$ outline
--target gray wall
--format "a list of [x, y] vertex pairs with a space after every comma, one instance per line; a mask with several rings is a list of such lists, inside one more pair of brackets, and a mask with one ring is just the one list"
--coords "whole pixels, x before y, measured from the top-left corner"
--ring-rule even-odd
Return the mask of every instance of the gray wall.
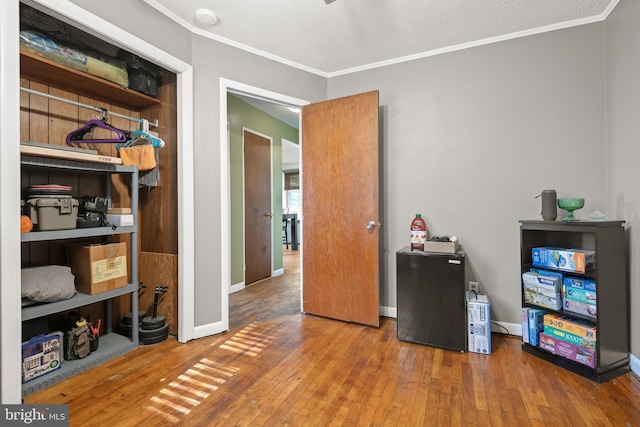
[[84, 0], [69, 0], [69, 1], [114, 24], [137, 37], [190, 64], [190, 48], [191, 32], [176, 23], [140, 0], [133, 1], [129, 0], [112, 0], [106, 1]]
[[640, 246], [640, 236], [637, 232], [640, 228], [640, 169], [638, 165], [640, 157], [640, 31], [640, 2], [629, 0], [622, 0], [606, 21], [607, 85], [607, 130], [609, 183], [608, 188], [608, 201], [609, 211], [615, 216], [628, 222], [628, 233], [630, 269], [630, 280], [631, 332], [631, 351], [636, 357], [640, 357], [640, 269], [639, 256]]
[[469, 279], [479, 280], [480, 288], [491, 298], [493, 319], [517, 325], [520, 321], [520, 272], [519, 219], [540, 219], [540, 199], [533, 198], [545, 189], [556, 189], [559, 196], [586, 197], [586, 207], [576, 214], [585, 219], [596, 207], [613, 217], [617, 214], [607, 210], [606, 187], [604, 24], [599, 23], [523, 38], [329, 79], [329, 99], [378, 88], [383, 112], [384, 199], [386, 276], [382, 284], [381, 305], [396, 307], [395, 251], [408, 244], [409, 225], [415, 213], [422, 213], [431, 234], [456, 235], [467, 254]]
[[192, 63], [194, 67], [194, 113], [195, 125], [194, 170], [196, 183], [206, 183], [207, 189], [205, 198], [196, 196], [195, 217], [196, 232], [195, 253], [195, 302], [195, 322], [196, 326], [219, 321], [221, 317], [216, 302], [220, 293], [220, 222], [220, 206], [221, 202], [219, 166], [220, 162], [219, 129], [220, 116], [219, 105], [219, 78], [222, 77], [297, 98], [315, 102], [325, 99], [327, 82], [324, 78], [280, 64], [199, 36], [194, 36], [192, 40]]
[[[220, 237], [219, 150], [219, 76], [311, 101], [316, 101], [379, 89], [383, 127], [385, 276], [381, 278], [381, 305], [395, 307], [395, 251], [407, 243], [407, 228], [414, 214], [420, 211], [426, 219], [431, 233], [457, 235], [468, 255], [469, 273], [491, 297], [494, 320], [518, 324], [520, 299], [518, 220], [539, 218], [540, 202], [533, 197], [545, 189], [556, 189], [560, 196], [585, 196], [587, 204], [577, 215], [585, 219], [595, 208], [629, 222], [630, 260], [640, 244], [631, 231], [638, 222], [638, 170], [636, 163], [640, 89], [638, 60], [640, 3], [622, 0], [606, 22], [577, 27], [333, 78], [327, 80], [191, 34], [142, 2], [71, 0], [194, 66], [195, 91], [194, 170], [197, 182], [207, 182], [210, 192], [196, 200], [196, 326], [219, 320], [215, 309], [219, 287], [220, 255], [217, 243]], [[640, 307], [639, 266], [631, 264], [631, 307]], [[632, 329], [633, 354], [640, 355], [640, 328]], [[639, 324], [637, 314], [631, 324]]]
[[220, 77], [312, 102], [326, 99], [327, 83], [325, 78], [272, 61], [191, 33], [141, 1], [117, 0], [106, 2], [98, 2], [91, 0], [72, 0], [73, 2], [192, 65], [194, 73], [194, 163], [193, 172], [198, 188], [194, 207], [196, 236], [195, 247], [195, 327], [221, 321], [219, 297], [221, 293], [220, 282], [221, 260], [220, 245], [221, 203], [219, 166], [220, 162], [220, 94]]

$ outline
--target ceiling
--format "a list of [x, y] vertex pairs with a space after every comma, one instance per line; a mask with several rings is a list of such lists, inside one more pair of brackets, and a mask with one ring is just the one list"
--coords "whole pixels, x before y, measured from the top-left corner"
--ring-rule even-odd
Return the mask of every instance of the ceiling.
[[[327, 4], [321, 0], [142, 0], [193, 32], [302, 69], [328, 77], [517, 37], [604, 20], [620, 0], [335, 0]], [[195, 18], [195, 11], [202, 8], [214, 11], [218, 21], [212, 26], [200, 24]]]
[[[292, 111], [286, 106], [266, 101], [252, 97], [232, 92], [232, 96], [236, 97], [256, 108], [296, 129], [299, 129], [299, 117], [300, 113]], [[299, 169], [299, 146], [291, 142], [284, 140], [282, 143], [282, 171], [293, 171]]]
[[[330, 77], [515, 38], [604, 20], [620, 0], [326, 0], [142, 0], [192, 32], [321, 76]], [[245, 102], [298, 129], [299, 113], [293, 113], [284, 106], [234, 93]], [[196, 20], [195, 16], [198, 9], [207, 9], [215, 13], [217, 21], [214, 25], [203, 25]], [[290, 169], [297, 167], [297, 149], [283, 150], [283, 164], [287, 163]]]
[[290, 109], [288, 106], [267, 101], [253, 97], [236, 93], [231, 94], [256, 108], [296, 129], [299, 129], [299, 123], [300, 109]]

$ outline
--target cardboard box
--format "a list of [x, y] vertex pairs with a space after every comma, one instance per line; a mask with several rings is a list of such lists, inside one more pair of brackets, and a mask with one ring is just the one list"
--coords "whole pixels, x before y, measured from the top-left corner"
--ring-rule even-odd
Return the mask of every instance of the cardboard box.
[[60, 368], [63, 361], [63, 332], [55, 332], [50, 334], [37, 336], [22, 344], [22, 382], [24, 383], [45, 374]]
[[107, 213], [110, 214], [131, 214], [133, 209], [125, 207], [123, 208], [117, 208], [111, 207], [107, 209]]
[[542, 275], [536, 272], [526, 272], [522, 274], [524, 299], [527, 304], [531, 304], [559, 311], [562, 307], [562, 279], [553, 275]]
[[575, 272], [584, 273], [588, 268], [592, 268], [595, 263], [595, 252], [590, 250], [554, 248], [550, 247], [538, 247], [532, 249], [532, 262], [534, 266], [554, 269]]
[[556, 271], [538, 268], [531, 268], [530, 271], [538, 274], [544, 276], [550, 276], [559, 278], [561, 284], [564, 283], [564, 273], [560, 271]]
[[425, 241], [424, 246], [424, 251], [429, 252], [445, 253], [456, 254], [458, 247], [456, 242], [445, 242]]
[[577, 289], [570, 286], [564, 286], [563, 298], [595, 306], [597, 302], [596, 292], [586, 290], [582, 289]]
[[127, 282], [127, 251], [125, 242], [100, 245], [92, 245], [88, 246], [80, 245], [70, 245], [67, 249], [69, 263], [73, 274], [75, 275], [75, 283], [77, 291], [81, 293], [93, 295], [126, 286]]
[[544, 325], [544, 333], [548, 335], [568, 342], [578, 346], [587, 348], [592, 350], [596, 350], [596, 341], [585, 338], [553, 327], [548, 325]]
[[564, 299], [563, 306], [565, 311], [579, 314], [594, 318], [595, 320], [597, 317], [597, 307], [595, 304], [591, 304], [577, 301], [570, 299]]
[[546, 314], [544, 317], [544, 324], [591, 340], [597, 340], [597, 328], [590, 322], [555, 314]]
[[529, 343], [529, 308], [523, 306], [522, 311], [522, 319], [521, 317], [522, 325], [522, 341], [526, 343]]
[[594, 305], [597, 303], [596, 285], [595, 281], [583, 278], [571, 277], [564, 277], [563, 296], [566, 299]]
[[485, 354], [491, 354], [491, 336], [490, 313], [490, 303], [488, 297], [484, 294], [478, 294], [469, 291], [466, 293], [468, 328], [468, 351]]
[[532, 345], [537, 346], [539, 342], [539, 335], [544, 329], [544, 315], [549, 311], [541, 309], [529, 308], [528, 312], [529, 318], [528, 322], [529, 332], [529, 343]]
[[574, 277], [565, 277], [563, 281], [564, 287], [568, 286], [577, 289], [582, 289], [587, 291], [596, 292], [596, 282], [592, 280], [584, 278]]
[[551, 336], [541, 332], [540, 337], [540, 345], [539, 347], [558, 355], [562, 356], [568, 359], [581, 363], [590, 367], [595, 368], [597, 362], [596, 357], [596, 351], [584, 347], [580, 347], [570, 343]]

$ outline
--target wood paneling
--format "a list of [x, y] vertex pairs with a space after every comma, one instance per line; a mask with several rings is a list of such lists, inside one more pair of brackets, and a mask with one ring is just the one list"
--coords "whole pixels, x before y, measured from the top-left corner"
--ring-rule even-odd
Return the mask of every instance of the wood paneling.
[[177, 279], [178, 273], [178, 255], [157, 253], [140, 252], [140, 262], [139, 281], [147, 287], [140, 290], [139, 297], [139, 309], [145, 311], [147, 316], [153, 315], [154, 290], [156, 286], [168, 286], [167, 292], [159, 295], [159, 302], [157, 312], [158, 315], [164, 315], [169, 326], [169, 333], [173, 335], [177, 335], [178, 329], [177, 314], [178, 288], [178, 283]]
[[143, 110], [142, 115], [152, 122], [157, 119], [159, 124], [159, 128], [151, 130], [157, 131], [165, 142], [165, 146], [159, 151], [160, 173], [160, 180], [157, 187], [149, 191], [141, 189], [139, 205], [142, 217], [140, 230], [142, 251], [149, 252], [178, 254], [178, 211], [177, 207], [178, 195], [178, 183], [177, 162], [178, 156], [176, 94], [176, 83], [175, 74], [165, 73], [163, 79], [163, 84], [159, 89], [159, 96], [162, 100], [161, 106]]
[[[54, 145], [66, 145], [65, 139], [68, 133], [78, 128], [90, 118], [97, 118], [97, 113], [73, 105], [32, 94], [21, 93], [21, 139]], [[103, 176], [94, 174], [81, 174], [56, 171], [30, 169], [22, 171], [21, 189], [23, 198], [27, 199], [26, 190], [30, 185], [50, 183], [73, 186], [72, 195], [77, 198], [86, 195], [105, 196]], [[63, 242], [22, 243], [22, 266], [33, 266], [54, 263], [65, 263]], [[78, 102], [84, 103], [134, 117], [140, 116], [137, 112], [123, 109], [50, 86], [22, 78], [21, 86]], [[112, 190], [113, 199], [127, 206], [131, 206], [128, 185], [121, 185]], [[95, 149], [101, 154], [112, 156], [118, 156], [114, 144], [87, 144], [80, 147]], [[135, 123], [114, 116], [109, 119], [111, 124], [125, 130], [135, 129]]]
[[[152, 205], [140, 204], [140, 223], [145, 216], [144, 209], [152, 209], [154, 213], [147, 216], [154, 226], [139, 230], [140, 247], [144, 246], [144, 234], [151, 240], [163, 242], [159, 247], [177, 255], [177, 176], [176, 166], [177, 124], [175, 86], [175, 76], [172, 82], [168, 88], [161, 87], [161, 95], [167, 98], [150, 104], [157, 106], [144, 112], [153, 113], [153, 117], [144, 116], [152, 121], [157, 118], [163, 125], [156, 129], [167, 145], [161, 151], [162, 185], [152, 191], [156, 202]], [[66, 135], [84, 124], [87, 120], [102, 117], [94, 111], [36, 95], [22, 92], [20, 106], [21, 140], [60, 145], [66, 145]], [[103, 175], [81, 174], [32, 169], [22, 171], [21, 190], [24, 199], [28, 185], [50, 183], [69, 185], [73, 187], [72, 195], [77, 198], [84, 195], [105, 196]], [[66, 264], [64, 245], [67, 241], [22, 243], [22, 267], [50, 264]], [[141, 113], [41, 83], [22, 78], [21, 86], [78, 102], [102, 108], [130, 117], [141, 117]], [[131, 207], [129, 183], [124, 176], [114, 175], [112, 179], [112, 206], [117, 207]], [[74, 145], [83, 148], [95, 149], [101, 154], [118, 157], [115, 144], [101, 144], [83, 143]], [[114, 329], [123, 314], [130, 310], [130, 298], [126, 296], [117, 299], [114, 305]], [[137, 123], [112, 115], [108, 119], [109, 123], [118, 128], [127, 131], [135, 129]], [[103, 303], [78, 309], [82, 314], [97, 318], [104, 318]], [[169, 276], [153, 277], [153, 271], [147, 268], [149, 282], [168, 279], [171, 283], [177, 283], [177, 266]], [[177, 291], [163, 297], [173, 313], [177, 310]], [[114, 236], [113, 241], [127, 241], [130, 257], [130, 235]], [[52, 329], [57, 329], [62, 316], [52, 316], [50, 322]], [[96, 130], [91, 138], [101, 137]], [[145, 268], [140, 258], [139, 268]], [[169, 274], [167, 269], [163, 274]]]

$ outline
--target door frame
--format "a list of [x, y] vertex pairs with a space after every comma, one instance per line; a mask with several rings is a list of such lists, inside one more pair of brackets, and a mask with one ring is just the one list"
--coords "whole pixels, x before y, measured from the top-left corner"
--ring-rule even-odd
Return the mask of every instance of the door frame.
[[193, 66], [120, 28], [83, 8], [68, 1], [54, 0], [32, 0], [62, 16], [69, 18], [82, 27], [87, 28], [97, 33], [106, 40], [116, 42], [128, 50], [159, 65], [176, 74], [177, 82], [177, 148], [178, 152], [177, 167], [178, 195], [178, 341], [184, 343], [194, 338], [195, 328], [194, 308], [195, 304], [195, 281], [194, 244], [195, 238], [193, 205], [195, 200], [193, 174], [184, 172], [193, 170]]
[[[256, 131], [248, 127], [242, 126], [242, 163], [241, 161], [243, 176], [243, 210], [243, 264], [243, 284], [240, 289], [236, 286], [233, 287], [235, 292], [236, 291], [243, 289], [247, 283], [246, 282], [246, 198], [246, 180], [244, 179], [245, 175], [245, 142], [244, 138], [245, 132], [249, 132], [262, 138], [268, 139], [270, 146], [270, 160], [269, 162], [270, 166], [269, 170], [270, 180], [270, 211], [273, 215], [274, 209], [273, 197], [274, 192], [273, 181], [273, 138], [269, 136]], [[270, 277], [274, 277], [274, 247], [275, 243], [273, 238], [274, 234], [274, 221], [272, 216], [270, 231], [271, 240], [270, 251]]]
[[[183, 342], [193, 339], [195, 321], [193, 308], [195, 304], [194, 230], [193, 221], [194, 187], [192, 174], [183, 172], [193, 170], [193, 67], [189, 64], [77, 5], [67, 0], [30, 0], [25, 3], [38, 4], [94, 33], [160, 65], [177, 75], [178, 172], [178, 251], [178, 341]], [[19, 125], [18, 107], [19, 103], [19, 60], [17, 39], [18, 23], [15, 19], [19, 0], [4, 0], [0, 9], [0, 44], [3, 48], [2, 69], [1, 96], [0, 108], [3, 112], [1, 136], [2, 141], [16, 141], [3, 147], [2, 167], [7, 179], [0, 179], [0, 200], [9, 204], [17, 200], [19, 176]], [[2, 274], [0, 278], [0, 298], [4, 306], [0, 319], [1, 333], [0, 348], [7, 349], [0, 357], [0, 373], [2, 378], [0, 394], [3, 403], [20, 403], [20, 357], [18, 352], [8, 350], [19, 348], [21, 344], [20, 323], [14, 323], [19, 316], [19, 289], [5, 284], [14, 282], [20, 278], [19, 259], [20, 253], [14, 250], [20, 245], [19, 233], [14, 232], [18, 212], [1, 216], [0, 262]]]
[[[221, 270], [220, 274], [221, 284], [221, 295], [220, 295], [223, 330], [228, 330], [229, 324], [229, 294], [231, 289], [230, 228], [230, 152], [229, 141], [227, 137], [228, 128], [227, 105], [227, 94], [230, 92], [244, 95], [275, 103], [299, 107], [309, 104], [311, 102], [240, 82], [221, 77], [219, 89], [220, 129], [220, 161], [221, 205], [220, 249], [221, 257]], [[302, 274], [301, 270], [301, 287], [300, 291], [302, 296]], [[303, 257], [302, 249], [299, 256]]]

